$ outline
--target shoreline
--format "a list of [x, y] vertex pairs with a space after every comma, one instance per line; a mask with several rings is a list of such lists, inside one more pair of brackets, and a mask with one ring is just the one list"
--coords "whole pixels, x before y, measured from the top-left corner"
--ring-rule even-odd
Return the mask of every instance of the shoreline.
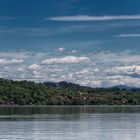
[[140, 107], [140, 105], [0, 105], [0, 107]]

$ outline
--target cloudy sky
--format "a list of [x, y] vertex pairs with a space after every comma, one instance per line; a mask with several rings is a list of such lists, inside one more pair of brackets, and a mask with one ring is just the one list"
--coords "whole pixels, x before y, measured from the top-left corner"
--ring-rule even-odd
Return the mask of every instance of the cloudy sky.
[[18, 80], [32, 80], [37, 82], [52, 81], [57, 82], [62, 81], [66, 81], [94, 87], [107, 87], [115, 85], [125, 84], [131, 86], [140, 86], [140, 0], [61, 0], [0, 0], [0, 77], [2, 78]]

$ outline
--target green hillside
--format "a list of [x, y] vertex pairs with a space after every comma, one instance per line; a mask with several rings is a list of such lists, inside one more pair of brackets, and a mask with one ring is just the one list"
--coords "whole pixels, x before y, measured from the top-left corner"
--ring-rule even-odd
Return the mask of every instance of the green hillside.
[[140, 89], [133, 89], [113, 88], [95, 88], [85, 87], [70, 83], [65, 82], [55, 83], [51, 82], [43, 83], [38, 83], [26, 81], [16, 81], [10, 80], [0, 79], [0, 104], [3, 105], [140, 105]]

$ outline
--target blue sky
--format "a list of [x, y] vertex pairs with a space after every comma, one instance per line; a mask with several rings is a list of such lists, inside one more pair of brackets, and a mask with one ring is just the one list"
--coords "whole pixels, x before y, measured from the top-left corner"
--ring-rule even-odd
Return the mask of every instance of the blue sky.
[[140, 86], [138, 82], [140, 79], [140, 2], [139, 0], [134, 1], [130, 0], [58, 0], [0, 0], [0, 73], [0, 77], [5, 78], [19, 80], [33, 80], [37, 82], [50, 81], [58, 82], [63, 80], [89, 86], [112, 86], [118, 84], [126, 84], [132, 86]]

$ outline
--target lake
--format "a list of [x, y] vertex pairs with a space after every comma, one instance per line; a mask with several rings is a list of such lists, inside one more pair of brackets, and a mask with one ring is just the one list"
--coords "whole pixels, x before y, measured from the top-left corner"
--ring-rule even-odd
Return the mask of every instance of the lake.
[[71, 106], [39, 106], [35, 107], [31, 106], [30, 107], [22, 106], [24, 107], [18, 106], [12, 106], [14, 107], [6, 106], [0, 106], [0, 139], [3, 140], [140, 140], [140, 106], [75, 106], [77, 107]]

